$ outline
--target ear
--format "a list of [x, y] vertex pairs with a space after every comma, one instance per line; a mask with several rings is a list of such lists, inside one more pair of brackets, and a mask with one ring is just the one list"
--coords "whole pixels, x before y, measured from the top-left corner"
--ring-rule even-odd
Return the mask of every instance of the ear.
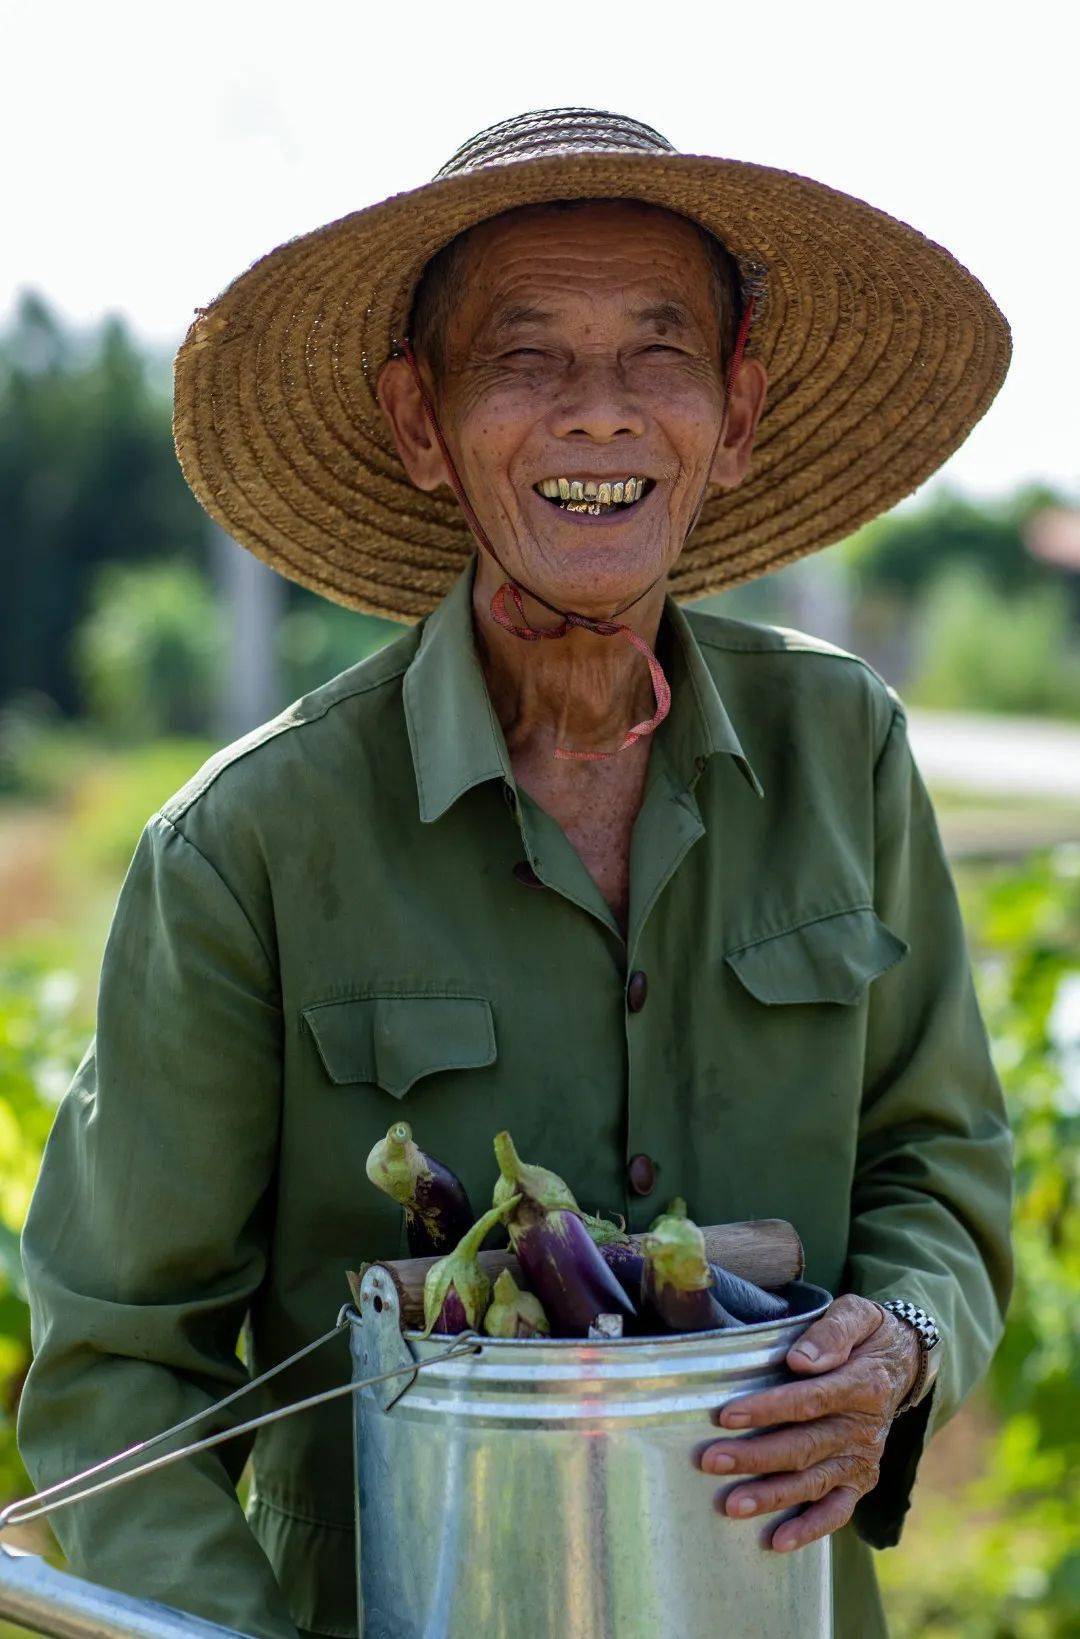
[[717, 450], [710, 473], [709, 481], [725, 489], [734, 489], [743, 479], [748, 467], [760, 418], [764, 408], [768, 383], [765, 369], [759, 360], [743, 358], [731, 391], [724, 438]]
[[[422, 491], [429, 492], [448, 482], [446, 465], [430, 425], [417, 384], [406, 360], [401, 357], [393, 357], [384, 364], [377, 381], [378, 402], [390, 426], [396, 447], [411, 482]], [[431, 395], [431, 380], [422, 362], [418, 366], [425, 373], [426, 385]]]

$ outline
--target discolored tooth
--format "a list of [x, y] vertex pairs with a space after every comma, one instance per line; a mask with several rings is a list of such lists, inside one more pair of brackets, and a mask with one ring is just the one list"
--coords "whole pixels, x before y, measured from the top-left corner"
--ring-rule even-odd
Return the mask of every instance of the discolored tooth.
[[557, 481], [557, 493], [559, 498], [563, 500], [568, 500], [571, 496], [571, 489], [568, 481], [560, 477]]
[[597, 483], [590, 481], [584, 484], [584, 498], [591, 500], [597, 499]]
[[542, 486], [542, 490], [543, 494], [546, 498], [557, 499], [559, 495], [559, 485], [556, 479], [545, 480]]
[[611, 503], [612, 497], [612, 485], [606, 482], [599, 484], [597, 492], [597, 498], [600, 503], [607, 505]]
[[571, 481], [570, 486], [570, 499], [577, 501], [581, 501], [584, 497], [584, 487], [582, 481]]
[[620, 481], [615, 483], [611, 487], [611, 498], [614, 503], [622, 503], [624, 498], [624, 483]]
[[633, 481], [633, 492], [632, 499], [636, 502], [641, 498], [643, 486], [643, 481], [640, 477]]

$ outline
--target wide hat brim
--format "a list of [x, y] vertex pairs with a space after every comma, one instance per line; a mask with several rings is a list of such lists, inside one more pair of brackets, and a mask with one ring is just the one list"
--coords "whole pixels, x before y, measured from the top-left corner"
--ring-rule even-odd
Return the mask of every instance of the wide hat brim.
[[451, 494], [419, 492], [408, 480], [374, 395], [378, 373], [403, 336], [417, 278], [428, 259], [460, 231], [513, 207], [562, 199], [628, 197], [692, 217], [722, 241], [741, 265], [767, 271], [747, 349], [768, 371], [768, 393], [748, 473], [737, 490], [712, 494], [670, 575], [672, 594], [687, 600], [754, 578], [844, 537], [912, 492], [949, 457], [988, 408], [1004, 379], [1012, 350], [1008, 322], [980, 282], [943, 247], [863, 201], [796, 174], [741, 161], [684, 155], [589, 152], [521, 159], [438, 180], [298, 236], [259, 259], [195, 317], [175, 358], [174, 440], [184, 476], [203, 507], [229, 534], [285, 576], [345, 606], [409, 622], [428, 614], [452, 584], [476, 545]]

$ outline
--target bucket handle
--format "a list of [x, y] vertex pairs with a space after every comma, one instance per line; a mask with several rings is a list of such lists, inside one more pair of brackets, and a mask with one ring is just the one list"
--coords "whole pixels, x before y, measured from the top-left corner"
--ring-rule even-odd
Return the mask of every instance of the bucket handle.
[[401, 1364], [367, 1378], [345, 1383], [264, 1413], [234, 1427], [217, 1432], [66, 1495], [59, 1495], [126, 1460], [135, 1458], [220, 1411], [334, 1339], [347, 1328], [354, 1310], [347, 1304], [343, 1305], [332, 1329], [229, 1394], [153, 1436], [0, 1510], [0, 1534], [7, 1526], [26, 1523], [207, 1450], [295, 1414], [409, 1373], [414, 1374], [433, 1365], [482, 1351], [482, 1342], [472, 1333], [463, 1333], [449, 1349], [430, 1357]]

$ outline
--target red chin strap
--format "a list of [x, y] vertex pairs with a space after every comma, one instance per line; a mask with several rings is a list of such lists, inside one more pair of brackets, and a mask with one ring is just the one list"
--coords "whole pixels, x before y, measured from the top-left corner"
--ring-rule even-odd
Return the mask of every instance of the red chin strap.
[[[573, 611], [557, 609], [543, 597], [516, 581], [501, 561], [466, 494], [441, 429], [433, 402], [426, 388], [410, 343], [405, 339], [400, 349], [412, 373], [434, 436], [444, 460], [449, 482], [469, 527], [481, 548], [485, 550], [507, 577], [491, 598], [490, 613], [501, 628], [527, 642], [562, 638], [575, 627], [603, 637], [622, 635], [647, 660], [655, 699], [654, 714], [630, 728], [615, 751], [595, 751], [556, 747], [553, 757], [564, 760], [596, 761], [609, 760], [654, 731], [670, 712], [671, 688], [654, 651], [632, 627], [615, 618], [646, 594], [641, 592], [606, 619], [598, 619]], [[721, 427], [716, 449], [724, 436], [731, 391], [743, 356], [756, 299], [751, 294], [744, 309], [727, 376]], [[533, 626], [524, 609], [523, 592], [560, 618], [557, 625], [545, 628]], [[509, 597], [523, 625], [516, 624], [506, 605]], [[694, 522], [705, 500], [704, 490]]]

